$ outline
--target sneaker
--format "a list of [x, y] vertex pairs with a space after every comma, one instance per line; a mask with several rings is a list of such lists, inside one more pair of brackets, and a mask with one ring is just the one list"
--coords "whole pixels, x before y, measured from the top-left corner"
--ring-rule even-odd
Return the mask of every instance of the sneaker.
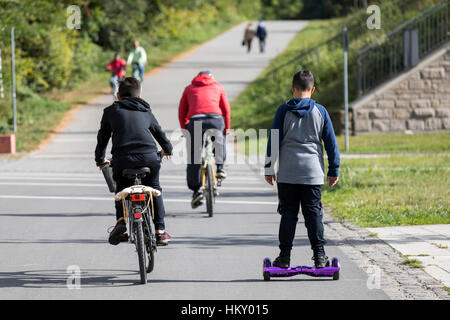
[[272, 265], [275, 267], [284, 268], [289, 268], [290, 264], [290, 257], [285, 257], [279, 256], [274, 260]]
[[320, 256], [315, 256], [311, 259], [315, 261], [314, 262], [316, 268], [322, 268], [327, 267], [331, 264], [330, 263], [327, 256], [322, 255]]
[[204, 197], [202, 192], [198, 191], [196, 193], [195, 191], [192, 198], [191, 205], [192, 209], [195, 209], [203, 204], [203, 201]]
[[126, 231], [127, 230], [125, 222], [122, 220], [118, 222], [117, 222], [115, 226], [111, 232], [110, 233], [109, 238], [108, 240], [111, 245], [118, 245], [121, 241], [122, 243], [122, 233], [123, 235]]
[[167, 232], [165, 232], [161, 234], [156, 234], [156, 241], [158, 246], [164, 246], [168, 245], [172, 238], [171, 237]]
[[223, 170], [225, 169], [219, 168], [221, 169], [217, 169], [216, 177], [220, 179], [226, 179], [227, 175], [225, 171]]

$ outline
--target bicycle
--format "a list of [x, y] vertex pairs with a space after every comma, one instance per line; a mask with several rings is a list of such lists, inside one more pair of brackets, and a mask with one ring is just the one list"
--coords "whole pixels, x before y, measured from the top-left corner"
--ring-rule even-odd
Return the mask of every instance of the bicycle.
[[141, 77], [141, 73], [140, 71], [141, 67], [138, 62], [133, 62], [132, 65], [132, 77], [136, 78], [141, 84], [143, 80], [143, 78]]
[[124, 215], [125, 223], [129, 223], [129, 242], [135, 244], [136, 249], [138, 256], [141, 284], [147, 284], [147, 274], [153, 272], [155, 260], [154, 254], [157, 250], [156, 236], [152, 229], [150, 218], [154, 219], [153, 196], [161, 196], [160, 191], [146, 186], [141, 185], [141, 180], [148, 174], [150, 174], [150, 168], [145, 167], [134, 169], [126, 169], [122, 171], [122, 175], [129, 179], [134, 179], [134, 185], [119, 192], [115, 197], [116, 202], [121, 200], [124, 210]]
[[201, 167], [201, 174], [202, 188], [206, 202], [206, 206], [209, 217], [213, 217], [214, 212], [214, 208], [215, 198], [218, 194], [218, 187], [220, 187], [222, 183], [222, 179], [217, 177], [214, 169], [215, 165], [215, 160], [213, 152], [213, 143], [211, 139], [211, 136], [206, 133], [203, 136], [202, 158]]

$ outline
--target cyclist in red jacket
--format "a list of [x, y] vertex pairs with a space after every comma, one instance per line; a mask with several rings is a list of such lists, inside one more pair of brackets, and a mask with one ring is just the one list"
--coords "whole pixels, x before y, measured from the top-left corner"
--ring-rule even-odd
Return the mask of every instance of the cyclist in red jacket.
[[124, 78], [125, 74], [126, 66], [126, 62], [120, 57], [119, 53], [115, 53], [114, 58], [109, 64], [106, 68], [106, 70], [111, 71], [110, 84], [112, 91], [112, 95], [113, 93], [114, 97], [118, 90], [118, 82]]
[[213, 129], [215, 131], [214, 135], [215, 155], [217, 170], [216, 176], [222, 179], [226, 179], [226, 174], [223, 168], [226, 157], [226, 149], [225, 136], [230, 128], [230, 105], [223, 86], [216, 82], [210, 71], [202, 71], [193, 79], [191, 84], [185, 88], [184, 92], [179, 105], [179, 119], [180, 127], [189, 133], [187, 152], [188, 152], [187, 181], [188, 187], [193, 191], [193, 195], [191, 204], [194, 209], [201, 205], [203, 200], [203, 195], [200, 191], [201, 185], [201, 150], [203, 143], [203, 135], [205, 131]]

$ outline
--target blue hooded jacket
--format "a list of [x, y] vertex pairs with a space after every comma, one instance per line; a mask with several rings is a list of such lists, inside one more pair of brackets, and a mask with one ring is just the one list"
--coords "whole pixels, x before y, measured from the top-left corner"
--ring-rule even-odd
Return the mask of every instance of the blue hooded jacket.
[[265, 175], [271, 175], [275, 173], [274, 166], [278, 159], [278, 174], [277, 181], [283, 183], [315, 185], [320, 185], [324, 183], [323, 143], [327, 153], [329, 165], [328, 170], [328, 176], [338, 177], [340, 162], [340, 157], [334, 131], [330, 117], [325, 108], [309, 98], [293, 98], [279, 107], [274, 118], [267, 147], [265, 170]]

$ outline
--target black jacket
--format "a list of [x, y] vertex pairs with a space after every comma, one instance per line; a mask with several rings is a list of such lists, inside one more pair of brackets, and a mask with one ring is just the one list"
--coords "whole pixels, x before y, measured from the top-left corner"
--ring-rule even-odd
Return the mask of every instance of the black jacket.
[[107, 144], [112, 135], [112, 147], [111, 154], [115, 157], [123, 156], [131, 154], [146, 154], [159, 151], [153, 136], [167, 154], [171, 154], [173, 149], [172, 145], [151, 111], [150, 106], [147, 102], [140, 98], [134, 97], [127, 97], [115, 102], [109, 107], [105, 108], [101, 122], [101, 126], [97, 136], [97, 146], [95, 152], [95, 161], [99, 163], [104, 161]]

